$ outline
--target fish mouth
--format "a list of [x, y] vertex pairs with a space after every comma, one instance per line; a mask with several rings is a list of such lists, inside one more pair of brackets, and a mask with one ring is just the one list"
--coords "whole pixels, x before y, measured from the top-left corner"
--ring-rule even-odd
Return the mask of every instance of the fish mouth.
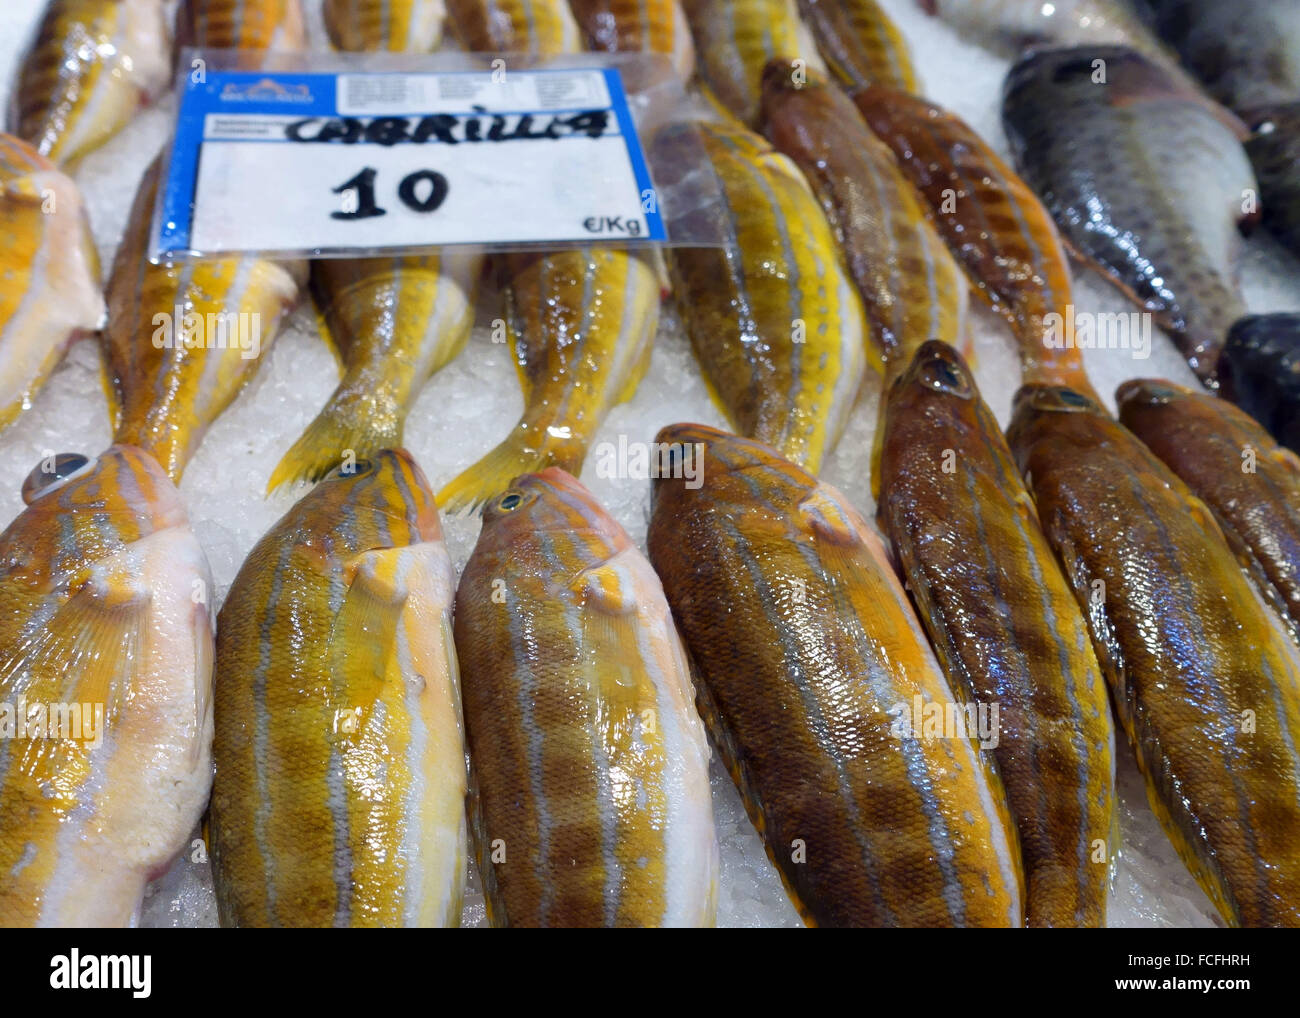
[[1013, 415], [1018, 417], [1028, 412], [1049, 413], [1084, 413], [1099, 414], [1103, 412], [1101, 408], [1087, 396], [1067, 386], [1032, 383], [1021, 386], [1013, 401]]
[[943, 341], [931, 339], [927, 341], [918, 349], [911, 362], [895, 383], [896, 388], [917, 386], [966, 400], [973, 398], [976, 390], [971, 372], [958, 351]]
[[1121, 407], [1128, 405], [1146, 405], [1151, 406], [1169, 404], [1182, 397], [1190, 394], [1190, 390], [1161, 379], [1130, 379], [1119, 386], [1116, 391], [1116, 402]]

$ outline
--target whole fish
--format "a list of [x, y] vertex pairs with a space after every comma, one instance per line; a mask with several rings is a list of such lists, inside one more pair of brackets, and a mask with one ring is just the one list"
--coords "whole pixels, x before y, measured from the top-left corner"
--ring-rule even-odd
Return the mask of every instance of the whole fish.
[[732, 114], [750, 127], [757, 127], [760, 108], [762, 74], [771, 60], [784, 60], [794, 73], [798, 69], [825, 72], [825, 68], [812, 37], [799, 17], [795, 0], [682, 0], [682, 5], [690, 24], [695, 44], [699, 74], [719, 102]]
[[324, 23], [330, 39], [335, 48], [345, 51], [386, 51], [410, 53], [430, 53], [437, 50], [442, 39], [446, 9], [444, 0], [325, 0], [322, 11]]
[[160, 874], [187, 843], [206, 805], [211, 779], [213, 632], [207, 604], [213, 585], [178, 492], [154, 460], [138, 449], [115, 445], [93, 461], [77, 455], [50, 456], [31, 473], [22, 491], [27, 508], [0, 536], [0, 860], [0, 926], [125, 927], [138, 915], [147, 881]]
[[1212, 96], [1232, 109], [1243, 112], [1262, 105], [1300, 100], [1300, 0], [1237, 0], [1231, 4], [1216, 0], [1143, 0], [1153, 15], [1153, 25], [1162, 38], [1178, 51], [1186, 65], [1201, 79]]
[[[841, 434], [864, 374], [868, 331], [861, 299], [838, 253], [833, 231], [797, 165], [740, 125], [702, 123], [674, 125], [660, 132], [654, 142], [660, 166], [685, 169], [701, 137], [722, 191], [721, 221], [710, 225], [726, 239], [724, 248], [676, 248], [668, 253], [669, 270], [681, 316], [707, 384], [736, 431], [771, 445], [815, 474]], [[670, 168], [664, 186], [675, 186]]]
[[451, 630], [455, 579], [427, 480], [404, 450], [384, 450], [330, 476], [294, 506], [252, 549], [226, 597], [218, 622], [215, 691], [215, 776], [210, 819], [215, 887], [222, 926], [445, 926], [459, 923], [466, 865], [466, 773], [456, 657]]
[[301, 0], [181, 0], [178, 10], [176, 36], [178, 49], [184, 46], [261, 51], [295, 52], [306, 48], [306, 32]]
[[1249, 316], [1239, 321], [1231, 331], [1220, 361], [1223, 395], [1259, 421], [1283, 445], [1300, 454], [1300, 315], [1292, 312]]
[[448, 22], [464, 49], [475, 51], [508, 52], [542, 57], [582, 50], [581, 34], [566, 0], [447, 0]]
[[1207, 386], [1217, 386], [1217, 359], [1231, 325], [1245, 310], [1232, 278], [1232, 257], [1257, 186], [1242, 144], [1245, 127], [1233, 116], [1160, 67], [1128, 48], [1099, 48], [1035, 51], [1011, 69], [1004, 88], [1003, 120], [1020, 173], [1043, 200], [1070, 245], [1172, 334], [1191, 367]]
[[18, 72], [10, 118], [11, 132], [32, 144], [43, 155], [60, 165], [71, 165], [122, 129], [141, 107], [167, 89], [170, 72], [167, 29], [161, 0], [49, 0], [31, 48], [24, 54]]
[[904, 367], [914, 352], [930, 338], [956, 345], [961, 341], [968, 294], [966, 279], [926, 216], [912, 186], [900, 171], [891, 151], [868, 131], [846, 93], [811, 72], [803, 84], [793, 83], [785, 65], [774, 61], [763, 75], [763, 116], [766, 135], [775, 148], [793, 160], [810, 183], [835, 234], [862, 297], [878, 359]]
[[871, 130], [893, 153], [902, 171], [926, 202], [934, 223], [980, 295], [1009, 322], [1016, 336], [1026, 381], [1067, 385], [1092, 396], [1078, 348], [1072, 344], [1049, 345], [1051, 316], [1063, 316], [1073, 300], [1069, 262], [1054, 222], [1033, 191], [961, 118], [927, 101], [880, 84], [857, 91], [853, 98]]
[[99, 264], [81, 196], [76, 184], [25, 142], [0, 133], [0, 236], [6, 239], [0, 254], [0, 432], [26, 409], [75, 336], [97, 329], [105, 309], [99, 283]]
[[485, 509], [482, 529], [456, 593], [455, 638], [462, 669], [466, 728], [471, 758], [471, 815], [490, 922], [495, 926], [707, 926], [715, 922], [719, 854], [714, 829], [705, 732], [695, 711], [688, 663], [658, 578], [625, 532], [572, 476], [554, 468], [520, 478]]
[[620, 53], [628, 52], [661, 54], [670, 58], [674, 68], [682, 78], [688, 78], [694, 70], [695, 54], [689, 26], [677, 0], [568, 0], [589, 49], [597, 52]]
[[1053, 554], [997, 421], [981, 398], [970, 371], [957, 352], [941, 342], [926, 343], [886, 394], [879, 517], [946, 675], [969, 701], [999, 705], [996, 759], [1018, 830], [1026, 874], [1028, 926], [1103, 926], [1118, 842], [1113, 728], [1105, 683], [1090, 643], [1087, 626]]
[[964, 718], [890, 565], [881, 541], [841, 494], [764, 445], [700, 425], [681, 424], [662, 429], [656, 441], [664, 464], [654, 483], [648, 549], [695, 665], [699, 708], [794, 903], [810, 926], [1020, 926], [1023, 914], [1020, 858], [1000, 782], [970, 732], [922, 727], [927, 713]]
[[1300, 652], [1243, 573], [1210, 512], [1167, 467], [1100, 406], [1066, 388], [1029, 385], [1018, 392], [1008, 439], [1038, 507], [1039, 517], [1085, 615], [1119, 721], [1135, 750], [1152, 808], [1185, 863], [1230, 925], [1300, 926]]
[[1261, 221], [1267, 230], [1293, 254], [1300, 258], [1300, 128], [1300, 101], [1255, 109], [1250, 116], [1251, 135], [1246, 144], [1246, 150], [1253, 166], [1260, 187]]
[[281, 460], [269, 480], [268, 491], [290, 482], [317, 481], [349, 454], [362, 456], [401, 445], [404, 420], [423, 383], [462, 352], [471, 330], [482, 256], [451, 249], [448, 254], [366, 259], [324, 259], [312, 263], [312, 286], [323, 314], [325, 332], [335, 347], [345, 372], [329, 401]]
[[154, 455], [173, 479], [177, 481], [207, 430], [256, 371], [275, 336], [282, 313], [295, 302], [307, 270], [304, 262], [277, 263], [253, 257], [150, 263], [147, 251], [160, 167], [156, 160], [141, 182], [108, 282], [108, 324], [102, 335], [109, 400], [116, 442], [140, 447]]
[[1046, 44], [1085, 47], [1125, 45], [1172, 66], [1176, 65], [1177, 57], [1161, 44], [1139, 13], [1125, 0], [990, 0], [917, 0], [922, 9], [949, 24], [961, 34], [1003, 53]]
[[1276, 609], [1295, 640], [1300, 644], [1300, 461], [1294, 453], [1277, 445], [1257, 421], [1227, 401], [1159, 380], [1135, 379], [1122, 384], [1116, 395], [1121, 421], [1212, 510], [1229, 544], [1267, 601]]
[[506, 329], [524, 392], [525, 412], [506, 439], [447, 484], [438, 494], [439, 505], [449, 512], [473, 508], [505, 489], [515, 475], [555, 465], [576, 475], [580, 471], [591, 439], [612, 407], [633, 397], [648, 367], [658, 322], [659, 284], [653, 262], [643, 254], [607, 247], [593, 247], [538, 254], [505, 255], [500, 261], [506, 298]]
[[895, 25], [876, 0], [799, 0], [799, 11], [815, 37], [819, 52], [834, 76], [846, 87], [858, 88], [877, 82], [893, 86], [911, 94], [921, 91], [907, 43]]

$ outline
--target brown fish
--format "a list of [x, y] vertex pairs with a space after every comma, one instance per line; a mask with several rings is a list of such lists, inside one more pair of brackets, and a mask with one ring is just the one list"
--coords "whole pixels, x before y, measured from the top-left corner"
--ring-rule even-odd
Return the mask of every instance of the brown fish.
[[846, 87], [859, 88], [875, 82], [893, 86], [911, 94], [921, 91], [908, 46], [898, 29], [876, 0], [799, 0], [799, 9], [806, 24], [811, 28], [820, 52], [831, 72]]
[[176, 37], [178, 48], [185, 46], [260, 51], [294, 52], [306, 48], [305, 22], [300, 0], [183, 0], [178, 8]]
[[621, 53], [654, 53], [669, 57], [677, 73], [683, 78], [689, 77], [694, 70], [695, 56], [690, 29], [678, 0], [568, 0], [586, 41], [587, 49], [598, 52]]

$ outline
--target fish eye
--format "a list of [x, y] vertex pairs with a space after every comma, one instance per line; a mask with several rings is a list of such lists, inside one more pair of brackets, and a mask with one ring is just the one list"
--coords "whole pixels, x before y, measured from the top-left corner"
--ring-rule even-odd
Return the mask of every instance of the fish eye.
[[90, 469], [92, 462], [88, 457], [75, 453], [64, 453], [45, 458], [31, 471], [23, 483], [21, 494], [25, 504], [30, 504], [37, 498], [60, 486], [73, 478], [86, 472]]
[[1056, 391], [1061, 403], [1068, 407], [1082, 409], [1091, 409], [1092, 405], [1091, 401], [1083, 395], [1073, 390], [1066, 388], [1061, 388]]
[[338, 465], [330, 474], [334, 477], [354, 477], [370, 473], [374, 468], [373, 462], [367, 458], [361, 458], [351, 462], [346, 460]]
[[527, 503], [528, 497], [527, 493], [517, 490], [510, 490], [503, 494], [492, 507], [495, 511], [508, 514], [515, 511]]
[[967, 398], [971, 393], [970, 382], [965, 373], [947, 354], [940, 352], [929, 356], [922, 366], [919, 377], [922, 383], [935, 390]]

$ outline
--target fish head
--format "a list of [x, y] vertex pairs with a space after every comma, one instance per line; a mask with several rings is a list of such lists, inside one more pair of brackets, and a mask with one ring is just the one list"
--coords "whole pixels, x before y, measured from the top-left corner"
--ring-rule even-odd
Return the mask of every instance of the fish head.
[[0, 576], [24, 576], [24, 581], [46, 590], [55, 589], [96, 562], [154, 534], [188, 524], [188, 515], [178, 490], [152, 455], [132, 446], [114, 445], [94, 459], [76, 453], [46, 456], [29, 474], [21, 489], [26, 508], [0, 536]]
[[909, 364], [891, 384], [887, 396], [891, 410], [941, 408], [950, 411], [973, 404], [977, 391], [970, 369], [956, 349], [941, 340], [929, 340], [920, 346]]
[[761, 81], [761, 124], [764, 132], [778, 150], [787, 154], [806, 152], [816, 156], [818, 147], [825, 144], [828, 137], [837, 139], [842, 132], [846, 117], [858, 117], [857, 112], [848, 96], [837, 86], [832, 86], [824, 75], [811, 68], [793, 67], [788, 59], [773, 59], [765, 66]]
[[424, 473], [405, 449], [385, 449], [355, 460], [345, 461], [328, 474], [298, 506], [309, 515], [308, 527], [315, 521], [323, 530], [346, 524], [354, 539], [365, 545], [391, 547], [442, 540], [442, 532], [433, 494]]
[[573, 534], [618, 548], [629, 546], [631, 542], [623, 528], [606, 512], [590, 491], [569, 473], [558, 467], [549, 467], [538, 472], [519, 476], [512, 481], [508, 489], [488, 502], [483, 509], [483, 529], [479, 539], [480, 543], [508, 548], [531, 544], [532, 535], [543, 534], [552, 539], [563, 534]]

